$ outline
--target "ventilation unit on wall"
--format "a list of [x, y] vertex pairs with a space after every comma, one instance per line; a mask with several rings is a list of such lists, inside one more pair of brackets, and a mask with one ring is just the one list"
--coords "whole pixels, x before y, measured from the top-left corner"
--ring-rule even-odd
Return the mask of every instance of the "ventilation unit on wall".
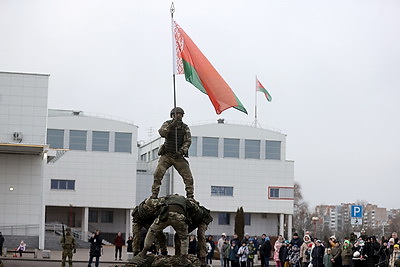
[[13, 135], [13, 140], [17, 142], [21, 143], [22, 139], [23, 139], [22, 136], [22, 132], [14, 132]]

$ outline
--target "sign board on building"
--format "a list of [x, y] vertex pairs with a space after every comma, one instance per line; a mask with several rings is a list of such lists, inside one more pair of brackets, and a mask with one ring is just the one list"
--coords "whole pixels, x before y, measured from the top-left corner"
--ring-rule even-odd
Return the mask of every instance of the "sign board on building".
[[363, 216], [362, 206], [360, 205], [352, 205], [351, 208], [351, 217], [358, 218], [362, 218]]

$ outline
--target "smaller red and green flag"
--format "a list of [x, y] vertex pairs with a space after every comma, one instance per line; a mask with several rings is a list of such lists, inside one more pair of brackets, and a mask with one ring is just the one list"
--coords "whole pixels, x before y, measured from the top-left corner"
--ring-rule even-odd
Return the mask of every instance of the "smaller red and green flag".
[[267, 100], [270, 102], [272, 99], [271, 95], [269, 93], [257, 78], [256, 79], [256, 91], [264, 93]]

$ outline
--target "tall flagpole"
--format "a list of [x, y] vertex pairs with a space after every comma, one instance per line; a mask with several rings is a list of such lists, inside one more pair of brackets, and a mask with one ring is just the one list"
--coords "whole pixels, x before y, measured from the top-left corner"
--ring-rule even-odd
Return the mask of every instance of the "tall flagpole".
[[[173, 16], [175, 11], [174, 3], [172, 1], [170, 9], [171, 17], [171, 21], [172, 41], [172, 50], [173, 74], [173, 96], [175, 119], [176, 117], [176, 82], [175, 78], [177, 69], [176, 58], [176, 52], [177, 54], [175, 36], [174, 28], [175, 28]], [[170, 176], [170, 194], [172, 194], [174, 190], [174, 173], [173, 169], [171, 169]], [[175, 152], [178, 152], [178, 148], [177, 141], [175, 143]], [[175, 127], [175, 140], [177, 140], [177, 127]]]
[[[174, 22], [173, 17], [175, 10], [174, 4], [173, 1], [170, 8], [171, 18], [171, 22], [172, 40], [172, 50], [173, 74], [173, 94], [174, 110], [176, 110], [176, 90], [175, 73], [177, 69], [176, 62], [176, 46], [174, 28]], [[176, 116], [176, 113], [175, 114]]]
[[255, 123], [254, 121], [255, 126], [256, 128], [258, 123], [257, 120], [257, 76], [255, 76]]

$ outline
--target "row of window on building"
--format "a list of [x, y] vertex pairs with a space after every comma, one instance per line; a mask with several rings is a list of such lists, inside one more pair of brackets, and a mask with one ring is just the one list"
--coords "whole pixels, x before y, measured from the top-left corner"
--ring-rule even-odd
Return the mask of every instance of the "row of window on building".
[[[246, 159], [258, 159], [281, 160], [281, 141], [269, 140], [258, 140], [244, 139], [244, 154], [242, 157]], [[201, 139], [201, 156], [206, 157], [219, 157], [219, 138], [217, 137], [192, 137], [192, 143], [189, 150], [189, 156], [200, 156], [198, 152], [198, 143]], [[223, 138], [222, 156], [225, 158], [241, 158], [240, 151], [240, 139], [228, 138]], [[158, 148], [154, 148], [151, 152], [145, 153], [140, 156], [140, 161], [149, 161], [157, 159], [158, 155]], [[265, 151], [264, 155], [261, 153], [263, 146]]]
[[[49, 144], [51, 148], [58, 149], [62, 149], [64, 148], [72, 150], [92, 151], [115, 152], [122, 152], [131, 153], [132, 143], [132, 133], [117, 132], [97, 131], [75, 130], [53, 129], [47, 129], [47, 144]], [[65, 137], [67, 134], [67, 142], [65, 142]]]
[[[271, 185], [268, 189], [269, 195], [267, 196], [271, 199], [294, 199], [294, 189], [290, 187], [271, 187]], [[75, 180], [57, 179], [51, 179], [51, 189], [58, 190], [75, 190]], [[234, 186], [211, 186], [211, 196], [234, 196]]]

